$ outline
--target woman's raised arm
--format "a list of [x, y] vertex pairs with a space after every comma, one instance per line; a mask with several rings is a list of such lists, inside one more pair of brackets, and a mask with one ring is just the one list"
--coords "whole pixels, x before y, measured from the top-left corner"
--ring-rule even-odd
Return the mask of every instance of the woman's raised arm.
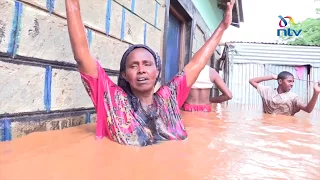
[[185, 67], [184, 70], [186, 74], [187, 87], [191, 87], [193, 85], [199, 75], [201, 71], [205, 66], [207, 62], [210, 58], [211, 57], [220, 41], [225, 30], [228, 28], [232, 21], [232, 11], [235, 1], [236, 0], [230, 0], [232, 1], [227, 3], [227, 7], [224, 13], [224, 17], [222, 21], [218, 27], [212, 35], [207, 41], [195, 54], [190, 61]]
[[65, 0], [66, 8], [67, 19], [68, 29], [70, 40], [74, 56], [75, 59], [78, 65], [79, 71], [83, 72], [84, 73], [93, 77], [97, 77], [98, 76], [97, 65], [95, 61], [90, 54], [90, 52], [84, 26], [81, 17], [80, 9], [79, 0]]

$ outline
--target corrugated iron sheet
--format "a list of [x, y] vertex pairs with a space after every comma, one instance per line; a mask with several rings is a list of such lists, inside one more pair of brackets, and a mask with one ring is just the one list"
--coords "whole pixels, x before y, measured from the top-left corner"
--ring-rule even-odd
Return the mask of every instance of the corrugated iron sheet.
[[320, 47], [314, 46], [293, 46], [289, 45], [267, 44], [263, 44], [241, 43], [232, 43], [230, 49], [231, 47], [230, 51], [235, 50], [237, 51], [233, 51], [234, 56], [233, 61], [235, 63], [251, 63], [266, 64], [289, 65], [310, 65], [314, 67], [320, 67]]
[[319, 45], [312, 45], [296, 44], [291, 44], [291, 45], [286, 43], [282, 43], [270, 42], [258, 42], [242, 41], [231, 41], [228, 43], [239, 43], [254, 44], [268, 44], [279, 45], [283, 45], [298, 46], [311, 46], [320, 47], [320, 43]]
[[252, 78], [260, 76], [264, 76], [265, 72], [264, 66], [263, 65], [253, 64], [234, 64], [230, 66], [230, 70], [229, 83], [230, 81], [229, 87], [233, 95], [233, 97], [229, 103], [234, 104], [241, 104], [252, 105], [253, 107], [257, 107], [262, 105], [261, 98], [256, 89], [252, 87], [249, 83], [249, 79]]
[[[307, 66], [304, 67], [303, 75], [301, 79], [297, 76], [296, 67], [302, 65], [312, 65], [311, 70], [311, 80], [320, 80], [320, 47], [312, 46], [292, 46], [288, 45], [266, 44], [235, 43], [233, 42], [229, 54], [230, 59], [229, 66], [230, 70], [229, 81], [229, 87], [233, 94], [233, 99], [228, 103], [235, 104], [245, 104], [257, 106], [262, 106], [261, 98], [256, 89], [249, 84], [249, 79], [260, 76], [271, 75], [272, 73], [277, 74], [283, 71], [289, 71], [294, 75], [296, 79], [293, 87], [291, 91], [299, 95], [306, 104], [313, 92], [313, 84], [311, 87], [307, 81], [308, 77]], [[265, 85], [277, 87], [277, 81], [273, 80], [264, 82]], [[320, 108], [320, 103], [318, 100], [317, 108]]]

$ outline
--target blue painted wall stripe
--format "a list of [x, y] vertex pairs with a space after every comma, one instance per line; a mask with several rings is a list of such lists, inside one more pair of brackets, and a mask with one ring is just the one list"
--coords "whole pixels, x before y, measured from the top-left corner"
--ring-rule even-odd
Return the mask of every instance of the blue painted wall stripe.
[[144, 45], [146, 45], [147, 31], [147, 24], [145, 22], [144, 27]]
[[5, 121], [4, 119], [4, 141], [10, 141], [12, 140], [11, 127], [11, 121], [10, 119], [6, 119]]
[[46, 2], [46, 6], [50, 14], [54, 11], [54, 8], [55, 0], [47, 0]]
[[44, 96], [44, 104], [47, 112], [49, 112], [51, 108], [51, 92], [52, 76], [52, 68], [51, 66], [47, 66], [46, 69], [45, 75], [45, 79]]
[[1, 132], [0, 136], [0, 140], [3, 141], [8, 141], [12, 140], [11, 127], [11, 120], [9, 119], [4, 119], [0, 120], [0, 132]]
[[11, 56], [15, 56], [16, 52], [17, 52], [20, 29], [21, 20], [22, 8], [22, 4], [19, 2], [15, 1], [14, 17], [13, 18], [12, 27], [10, 35], [10, 39], [9, 41], [7, 53]]
[[51, 0], [51, 8], [50, 12], [51, 14], [54, 10], [55, 4], [55, 0]]
[[158, 3], [156, 2], [155, 14], [154, 25], [156, 27], [157, 27], [158, 13]]
[[48, 67], [46, 67], [44, 83], [44, 105], [45, 109], [47, 109], [48, 95], [46, 94], [48, 94], [47, 90], [48, 82]]
[[5, 132], [4, 124], [4, 120], [0, 120], [0, 141], [4, 141], [4, 130]]
[[135, 8], [135, 0], [131, 0], [131, 11], [134, 12]]
[[19, 43], [20, 32], [21, 28], [22, 10], [23, 6], [22, 8], [22, 3], [19, 2], [18, 5], [19, 3], [18, 8], [18, 13], [17, 18], [18, 20], [17, 25], [16, 29], [17, 27], [15, 38], [15, 40], [13, 52], [13, 56], [15, 56], [16, 55]]
[[47, 107], [47, 111], [50, 111], [51, 109], [51, 93], [52, 79], [52, 67], [50, 66], [47, 68], [49, 69], [48, 72], [48, 90], [47, 88], [48, 92], [48, 100]]
[[51, 6], [51, 0], [46, 0], [46, 7], [49, 12], [50, 12]]
[[88, 28], [86, 28], [87, 32], [87, 37], [89, 48], [91, 46], [92, 42], [92, 30]]
[[107, 0], [107, 5], [106, 10], [107, 8], [106, 13], [106, 23], [105, 21], [106, 34], [108, 34], [109, 36], [110, 32], [110, 28], [111, 14], [111, 8], [112, 10], [111, 5], [112, 4], [111, 1], [113, 0]]
[[125, 23], [125, 19], [126, 11], [124, 7], [122, 10], [122, 17], [121, 28], [120, 39], [123, 40], [124, 39], [124, 35]]
[[47, 86], [48, 88], [48, 67], [46, 67], [45, 75], [44, 90], [44, 104], [46, 111], [47, 109], [48, 95]]
[[20, 2], [15, 2], [15, 8], [13, 14], [14, 18], [13, 16], [12, 27], [10, 35], [10, 39], [9, 41], [7, 53], [10, 55], [13, 55], [14, 44], [15, 36], [17, 28], [17, 24], [18, 20], [17, 18], [18, 16], [18, 12], [17, 12], [19, 8], [18, 9], [19, 3]]
[[91, 116], [90, 112], [87, 112], [86, 115], [86, 121], [85, 122], [86, 124], [91, 123]]

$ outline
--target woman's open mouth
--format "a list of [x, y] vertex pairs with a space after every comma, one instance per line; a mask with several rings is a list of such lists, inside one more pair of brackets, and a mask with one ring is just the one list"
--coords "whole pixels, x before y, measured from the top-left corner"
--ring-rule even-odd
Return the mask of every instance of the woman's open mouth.
[[149, 79], [145, 77], [139, 77], [141, 78], [137, 78], [137, 83], [139, 84], [143, 84], [147, 83], [147, 82]]

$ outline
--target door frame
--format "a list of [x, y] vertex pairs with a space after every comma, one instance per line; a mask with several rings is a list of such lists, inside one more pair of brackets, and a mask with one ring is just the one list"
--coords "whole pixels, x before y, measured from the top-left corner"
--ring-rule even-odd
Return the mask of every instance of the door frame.
[[165, 78], [166, 57], [167, 49], [166, 51], [169, 23], [169, 15], [170, 13], [176, 17], [181, 23], [180, 42], [180, 49], [178, 67], [179, 67], [178, 71], [181, 71], [186, 64], [187, 63], [188, 63], [192, 55], [192, 49], [193, 37], [192, 39], [194, 21], [193, 20], [186, 9], [183, 6], [181, 2], [180, 4], [180, 0], [166, 0], [165, 17], [164, 29], [163, 42], [163, 54], [161, 77], [161, 84], [165, 84]]

